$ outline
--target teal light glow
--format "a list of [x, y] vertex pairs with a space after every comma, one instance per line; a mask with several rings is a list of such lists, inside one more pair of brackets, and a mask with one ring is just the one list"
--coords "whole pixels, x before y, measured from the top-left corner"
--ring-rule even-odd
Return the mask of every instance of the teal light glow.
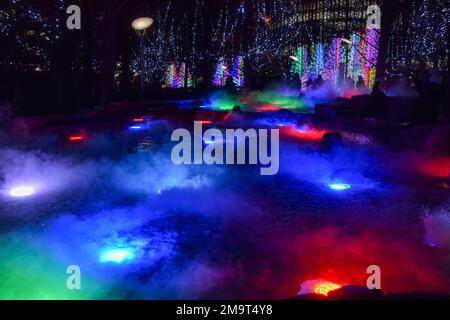
[[118, 249], [108, 249], [103, 252], [100, 258], [100, 262], [103, 263], [118, 263], [118, 264], [132, 260], [135, 256], [135, 252], [131, 249], [125, 248], [120, 248]]

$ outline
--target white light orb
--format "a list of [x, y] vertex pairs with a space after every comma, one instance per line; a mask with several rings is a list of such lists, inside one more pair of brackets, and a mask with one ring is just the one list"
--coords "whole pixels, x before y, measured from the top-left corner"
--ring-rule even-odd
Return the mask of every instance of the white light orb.
[[154, 21], [152, 18], [146, 17], [141, 17], [134, 20], [133, 20], [132, 24], [132, 28], [137, 31], [143, 31], [148, 28], [152, 26]]
[[29, 186], [15, 186], [17, 187], [13, 187], [9, 192], [9, 195], [12, 197], [27, 197], [32, 195], [35, 193], [35, 189], [33, 187]]

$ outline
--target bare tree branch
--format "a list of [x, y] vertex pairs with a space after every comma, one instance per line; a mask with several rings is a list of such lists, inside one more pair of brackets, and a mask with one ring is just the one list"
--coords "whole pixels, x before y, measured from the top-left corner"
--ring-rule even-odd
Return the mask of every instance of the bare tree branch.
[[115, 10], [116, 15], [123, 7], [128, 1], [129, 0], [126, 0], [122, 1], [122, 2]]

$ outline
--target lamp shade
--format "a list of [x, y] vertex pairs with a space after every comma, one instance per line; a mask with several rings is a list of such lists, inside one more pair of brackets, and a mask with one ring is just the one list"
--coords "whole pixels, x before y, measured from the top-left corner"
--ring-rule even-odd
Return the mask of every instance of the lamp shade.
[[132, 24], [132, 28], [137, 31], [142, 31], [152, 26], [152, 25], [154, 21], [152, 18], [146, 17], [141, 17], [134, 20], [133, 20]]

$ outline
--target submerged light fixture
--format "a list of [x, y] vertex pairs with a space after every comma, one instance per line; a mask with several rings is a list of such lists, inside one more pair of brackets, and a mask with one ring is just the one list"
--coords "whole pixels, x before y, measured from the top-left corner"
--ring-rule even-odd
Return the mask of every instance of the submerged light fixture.
[[344, 183], [333, 183], [328, 185], [330, 189], [334, 190], [339, 191], [347, 190], [351, 188], [351, 185]]
[[86, 137], [82, 135], [73, 135], [68, 137], [68, 140], [72, 142], [79, 142], [85, 140]]
[[313, 292], [316, 294], [325, 295], [323, 296], [328, 296], [329, 292], [336, 290], [341, 288], [341, 285], [327, 281], [320, 281], [316, 283], [313, 288]]
[[29, 186], [21, 185], [22, 186], [17, 186], [10, 189], [9, 194], [12, 197], [19, 198], [32, 196], [35, 193], [35, 189], [33, 187]]
[[328, 296], [331, 291], [334, 291], [340, 289], [343, 285], [336, 283], [320, 279], [316, 279], [318, 280], [310, 280], [304, 281], [301, 285], [301, 289], [299, 293], [298, 294], [299, 296], [312, 293], [325, 296]]
[[217, 142], [216, 140], [210, 139], [204, 139], [203, 142], [207, 145], [213, 144]]
[[132, 125], [134, 126], [130, 126], [129, 129], [133, 131], [138, 131], [143, 129], [143, 126], [141, 125]]
[[100, 262], [103, 263], [115, 263], [119, 264], [131, 260], [135, 257], [135, 254], [133, 250], [128, 248], [118, 248], [114, 249], [110, 249], [106, 250], [101, 254], [100, 258]]

